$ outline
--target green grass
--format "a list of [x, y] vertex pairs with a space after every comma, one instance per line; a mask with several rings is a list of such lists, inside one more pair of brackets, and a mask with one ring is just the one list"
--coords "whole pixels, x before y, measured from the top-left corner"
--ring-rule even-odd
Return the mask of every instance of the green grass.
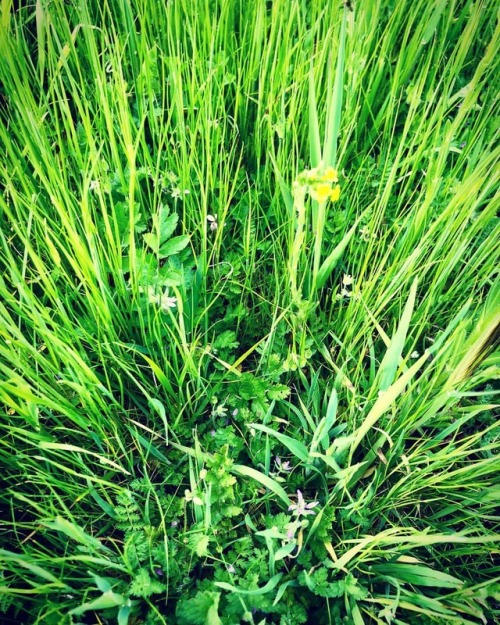
[[[0, 459], [4, 484], [0, 496], [0, 619], [2, 623], [155, 625], [442, 624], [494, 624], [500, 615], [499, 526], [498, 324], [500, 320], [498, 262], [498, 22], [495, 3], [469, 0], [399, 2], [356, 0], [353, 7], [325, 0], [181, 0], [35, 1], [15, 10], [10, 0], [0, 0]], [[306, 171], [325, 177], [328, 165], [338, 169], [340, 200], [317, 202]]]

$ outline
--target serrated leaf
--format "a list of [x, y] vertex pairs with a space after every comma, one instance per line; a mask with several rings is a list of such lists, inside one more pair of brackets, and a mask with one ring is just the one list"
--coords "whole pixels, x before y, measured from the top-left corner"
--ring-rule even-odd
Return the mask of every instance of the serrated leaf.
[[287, 385], [281, 384], [275, 384], [269, 388], [267, 392], [268, 397], [270, 400], [277, 401], [286, 399], [290, 393], [290, 389]]
[[265, 398], [267, 387], [263, 380], [255, 378], [251, 373], [245, 373], [241, 376], [238, 387], [240, 396], [245, 400], [258, 399], [264, 400]]
[[160, 229], [160, 233], [159, 237], [160, 245], [163, 245], [172, 235], [176, 229], [179, 217], [176, 213], [175, 213], [165, 218], [164, 219], [163, 214], [160, 214], [160, 223], [159, 225]]
[[181, 235], [172, 238], [160, 247], [158, 256], [161, 258], [166, 258], [173, 255], [178, 253], [187, 247], [190, 239], [188, 235]]
[[202, 591], [198, 591], [195, 596], [190, 598], [179, 601], [176, 614], [179, 625], [223, 625], [218, 615], [218, 608], [220, 597], [220, 593], [216, 592]]
[[152, 232], [143, 235], [143, 239], [146, 244], [155, 254], [158, 253], [159, 245], [159, 238], [157, 234]]
[[191, 547], [199, 557], [204, 557], [208, 555], [209, 536], [200, 533], [196, 533], [191, 535], [189, 541]]
[[218, 336], [216, 338], [212, 346], [217, 349], [233, 349], [238, 347], [239, 343], [236, 339], [236, 333], [233, 331], [228, 330], [228, 331], [223, 332]]

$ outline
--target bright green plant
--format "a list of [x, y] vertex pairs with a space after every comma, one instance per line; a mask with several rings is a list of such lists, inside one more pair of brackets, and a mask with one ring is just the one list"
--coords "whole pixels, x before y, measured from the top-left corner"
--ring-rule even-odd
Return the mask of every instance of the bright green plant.
[[472, 1], [352, 2], [285, 0], [169, 2], [142, 0], [12, 3], [0, 0], [0, 453], [4, 487], [0, 495], [0, 620], [30, 624], [256, 625], [445, 623], [478, 624], [498, 620], [498, 410], [498, 203], [497, 56], [499, 34], [494, 3]]

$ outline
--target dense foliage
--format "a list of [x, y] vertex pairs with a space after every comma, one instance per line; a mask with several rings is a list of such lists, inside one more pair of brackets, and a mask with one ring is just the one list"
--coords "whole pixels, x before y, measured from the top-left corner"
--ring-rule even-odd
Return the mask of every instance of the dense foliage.
[[358, 0], [344, 4], [327, 0], [37, 0], [27, 4], [0, 0], [0, 457], [4, 486], [0, 494], [0, 622], [61, 625], [131, 625], [488, 624], [500, 615], [499, 524], [498, 324], [500, 319], [498, 263], [498, 49], [500, 29], [495, 3], [478, 0]]

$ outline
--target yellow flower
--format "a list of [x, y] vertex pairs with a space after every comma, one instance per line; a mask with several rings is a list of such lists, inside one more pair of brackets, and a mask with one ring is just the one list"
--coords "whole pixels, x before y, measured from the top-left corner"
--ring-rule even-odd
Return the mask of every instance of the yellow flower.
[[325, 202], [330, 197], [331, 191], [331, 185], [327, 183], [317, 183], [311, 186], [309, 190], [311, 197], [315, 200], [319, 202]]
[[317, 183], [313, 185], [309, 188], [309, 193], [313, 199], [319, 202], [324, 202], [329, 199], [332, 201], [338, 201], [340, 194], [340, 186], [336, 185], [336, 186], [332, 188], [330, 183], [325, 183]]
[[324, 170], [322, 177], [321, 175], [321, 177], [323, 181], [327, 182], [331, 182], [335, 183], [338, 182], [338, 172], [333, 167], [329, 166]]
[[340, 186], [338, 185], [336, 185], [331, 191], [329, 196], [330, 200], [334, 202], [339, 200], [340, 196]]

